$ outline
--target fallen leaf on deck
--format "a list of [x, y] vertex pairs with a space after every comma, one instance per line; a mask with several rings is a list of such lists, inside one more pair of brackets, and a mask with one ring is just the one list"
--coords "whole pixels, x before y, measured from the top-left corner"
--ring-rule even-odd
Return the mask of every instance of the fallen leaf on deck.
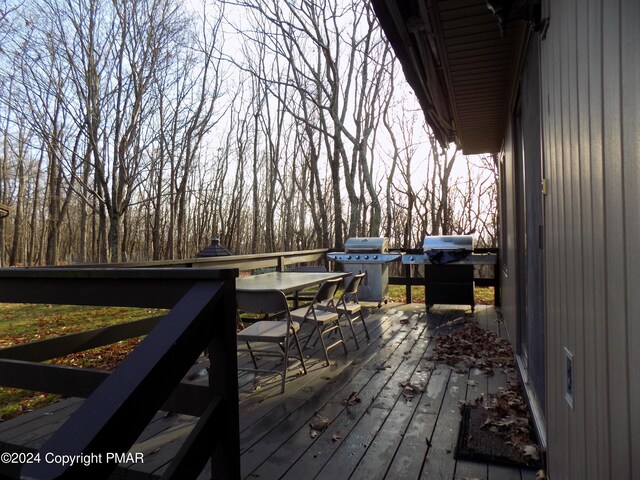
[[347, 399], [343, 400], [343, 404], [347, 406], [352, 406], [361, 402], [361, 399], [357, 396], [357, 392], [352, 392]]
[[467, 380], [467, 385], [472, 386], [474, 387], [478, 385], [478, 382], [475, 380]]
[[334, 433], [331, 438], [332, 441], [335, 442], [342, 438], [341, 437], [339, 434], [340, 433]]
[[524, 455], [531, 457], [534, 460], [539, 460], [540, 456], [539, 451], [537, 445], [529, 444], [524, 447]]
[[414, 395], [419, 394], [425, 392], [425, 387], [424, 387], [410, 383], [408, 380], [406, 382], [400, 383], [400, 386], [403, 387], [403, 391], [401, 393], [407, 401], [413, 399]]
[[310, 437], [315, 438], [327, 429], [331, 422], [329, 419], [318, 414], [316, 414], [312, 419], [309, 424], [310, 430]]
[[548, 480], [545, 470], [542, 469], [536, 472], [535, 480]]

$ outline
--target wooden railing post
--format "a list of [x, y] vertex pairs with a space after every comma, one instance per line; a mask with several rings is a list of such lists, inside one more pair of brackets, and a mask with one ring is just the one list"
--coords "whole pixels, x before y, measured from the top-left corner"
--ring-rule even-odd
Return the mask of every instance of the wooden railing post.
[[212, 479], [240, 479], [239, 408], [239, 399], [237, 379], [237, 361], [236, 314], [235, 285], [230, 293], [224, 296], [224, 302], [222, 306], [224, 323], [221, 327], [220, 334], [213, 338], [208, 348], [210, 364], [209, 377], [209, 386], [212, 398], [221, 398], [224, 417], [212, 433], [216, 438], [217, 442], [213, 444], [214, 448], [211, 453]]

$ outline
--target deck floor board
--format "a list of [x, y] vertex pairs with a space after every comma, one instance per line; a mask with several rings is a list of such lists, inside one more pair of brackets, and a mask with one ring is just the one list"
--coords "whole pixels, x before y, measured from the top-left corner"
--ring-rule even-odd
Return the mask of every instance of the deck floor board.
[[[394, 304], [368, 310], [366, 320], [372, 339], [367, 343], [360, 321], [355, 325], [361, 349], [356, 349], [348, 327], [344, 329], [349, 352], [345, 355], [339, 348], [330, 352], [331, 365], [326, 368], [319, 343], [303, 351], [309, 374], [300, 376], [295, 365], [290, 369], [284, 394], [279, 394], [279, 377], [239, 372], [241, 466], [243, 479], [323, 479], [334, 480], [417, 479], [421, 478], [454, 480], [469, 478], [486, 480], [533, 479], [534, 472], [468, 461], [456, 461], [453, 456], [460, 422], [459, 404], [494, 392], [507, 384], [508, 376], [496, 371], [495, 377], [487, 377], [478, 371], [458, 371], [430, 360], [437, 336], [458, 329], [471, 314], [468, 306], [434, 306], [428, 315], [421, 304]], [[145, 453], [145, 464], [122, 465], [113, 478], [159, 478], [197, 420], [192, 417], [159, 411], [130, 451]], [[81, 403], [80, 399], [68, 399], [0, 424], [0, 447], [7, 449], [37, 449]], [[473, 318], [484, 328], [504, 334], [494, 308], [478, 305]], [[184, 381], [206, 383], [206, 359], [201, 358], [190, 370]], [[310, 426], [321, 417], [326, 420], [326, 429], [313, 432]], [[403, 386], [408, 382], [425, 390], [403, 395]], [[264, 358], [259, 362], [275, 367], [276, 360]], [[248, 355], [239, 355], [240, 365], [250, 362]], [[306, 335], [310, 332], [305, 326], [300, 335]], [[198, 480], [208, 478], [205, 471]]]

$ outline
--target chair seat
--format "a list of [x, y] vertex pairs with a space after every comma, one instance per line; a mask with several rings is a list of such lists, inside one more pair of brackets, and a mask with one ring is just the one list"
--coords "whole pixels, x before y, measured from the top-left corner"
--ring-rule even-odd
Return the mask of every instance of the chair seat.
[[360, 312], [362, 308], [360, 304], [358, 303], [352, 302], [348, 302], [347, 304], [346, 302], [346, 307], [345, 309], [345, 304], [340, 304], [337, 306], [337, 310], [339, 314], [351, 314], [355, 313]]
[[[319, 324], [322, 324], [338, 320], [339, 316], [338, 313], [317, 309], [315, 309], [315, 318]], [[291, 316], [292, 318], [301, 322], [308, 321], [314, 321], [313, 315], [304, 316], [308, 312], [308, 308], [301, 308], [291, 312]]]
[[[287, 332], [287, 322], [283, 321], [259, 321], [254, 323], [237, 333], [238, 340], [245, 341], [282, 341], [286, 338]], [[292, 322], [293, 329], [296, 333], [301, 328], [298, 322]]]

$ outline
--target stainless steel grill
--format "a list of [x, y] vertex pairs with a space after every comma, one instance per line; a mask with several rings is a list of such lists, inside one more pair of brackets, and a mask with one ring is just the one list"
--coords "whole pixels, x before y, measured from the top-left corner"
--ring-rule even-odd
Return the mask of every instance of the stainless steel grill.
[[[442, 236], [426, 236], [423, 241], [422, 251], [419, 253], [416, 252], [403, 254], [402, 259], [402, 264], [415, 264], [420, 265], [434, 263], [443, 263], [466, 264], [481, 265], [485, 264], [490, 265], [495, 264], [497, 260], [497, 255], [492, 253], [482, 254], [477, 254], [473, 253], [474, 243], [473, 237], [469, 235], [444, 235]], [[435, 262], [430, 259], [435, 257]], [[430, 256], [427, 252], [432, 252]]]
[[358, 294], [359, 300], [376, 302], [380, 304], [387, 301], [389, 277], [389, 263], [400, 260], [402, 254], [398, 252], [389, 252], [389, 240], [385, 237], [351, 237], [345, 243], [345, 252], [331, 252], [327, 254], [327, 259], [342, 264], [344, 272], [349, 272], [353, 274], [366, 273], [365, 280], [361, 285]]
[[489, 264], [496, 264], [496, 254], [473, 254], [474, 237], [467, 235], [446, 235], [442, 236], [425, 236], [421, 253], [407, 253], [402, 256], [403, 264], [425, 265], [425, 302], [428, 310], [435, 304], [455, 304], [470, 305], [473, 312], [475, 308], [474, 291], [474, 265]]

